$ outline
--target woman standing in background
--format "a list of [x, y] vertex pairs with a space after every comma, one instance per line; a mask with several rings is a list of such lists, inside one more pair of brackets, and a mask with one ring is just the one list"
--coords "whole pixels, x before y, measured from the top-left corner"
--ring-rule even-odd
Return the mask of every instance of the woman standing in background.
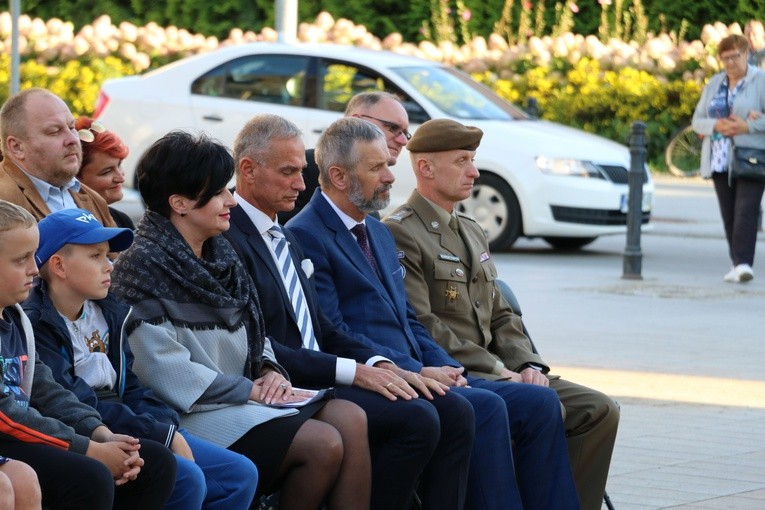
[[704, 136], [701, 159], [701, 175], [713, 181], [722, 217], [733, 268], [723, 276], [726, 282], [746, 282], [753, 279], [753, 265], [760, 207], [765, 181], [746, 178], [733, 178], [730, 174], [734, 146], [765, 150], [765, 73], [748, 64], [749, 44], [746, 37], [734, 34], [722, 39], [718, 47], [718, 57], [723, 67], [723, 71], [713, 76], [705, 87], [695, 110], [692, 123], [694, 131]]

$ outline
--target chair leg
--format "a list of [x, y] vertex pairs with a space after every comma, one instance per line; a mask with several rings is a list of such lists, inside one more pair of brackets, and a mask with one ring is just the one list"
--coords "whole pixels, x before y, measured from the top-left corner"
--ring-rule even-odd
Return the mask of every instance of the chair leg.
[[610, 498], [607, 492], [605, 492], [604, 495], [604, 501], [608, 510], [615, 510]]

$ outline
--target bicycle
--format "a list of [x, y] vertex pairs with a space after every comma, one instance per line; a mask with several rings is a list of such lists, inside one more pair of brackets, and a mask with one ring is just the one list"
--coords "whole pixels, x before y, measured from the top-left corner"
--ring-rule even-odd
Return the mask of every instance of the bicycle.
[[665, 150], [665, 162], [667, 167], [671, 174], [680, 177], [693, 177], [699, 175], [700, 171], [701, 148], [702, 144], [702, 136], [693, 131], [692, 127], [688, 125], [674, 134], [670, 140]]

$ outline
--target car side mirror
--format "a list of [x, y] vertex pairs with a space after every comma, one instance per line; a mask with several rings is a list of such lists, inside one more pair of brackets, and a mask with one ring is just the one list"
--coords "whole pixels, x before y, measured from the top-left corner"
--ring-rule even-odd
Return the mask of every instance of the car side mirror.
[[533, 97], [529, 97], [526, 102], [525, 112], [532, 118], [539, 118], [541, 115], [541, 110], [537, 98]]

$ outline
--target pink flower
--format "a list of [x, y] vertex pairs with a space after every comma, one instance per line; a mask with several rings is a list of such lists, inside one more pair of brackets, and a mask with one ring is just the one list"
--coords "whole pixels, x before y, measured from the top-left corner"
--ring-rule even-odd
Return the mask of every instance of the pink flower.
[[575, 2], [571, 1], [567, 3], [569, 8], [573, 13], [577, 13], [579, 12], [579, 8], [577, 4]]
[[472, 15], [471, 11], [469, 9], [465, 9], [462, 13], [462, 17], [464, 21], [468, 21], [471, 19]]
[[523, 4], [524, 9], [530, 10], [532, 7], [532, 3], [529, 1], [525, 2]]

